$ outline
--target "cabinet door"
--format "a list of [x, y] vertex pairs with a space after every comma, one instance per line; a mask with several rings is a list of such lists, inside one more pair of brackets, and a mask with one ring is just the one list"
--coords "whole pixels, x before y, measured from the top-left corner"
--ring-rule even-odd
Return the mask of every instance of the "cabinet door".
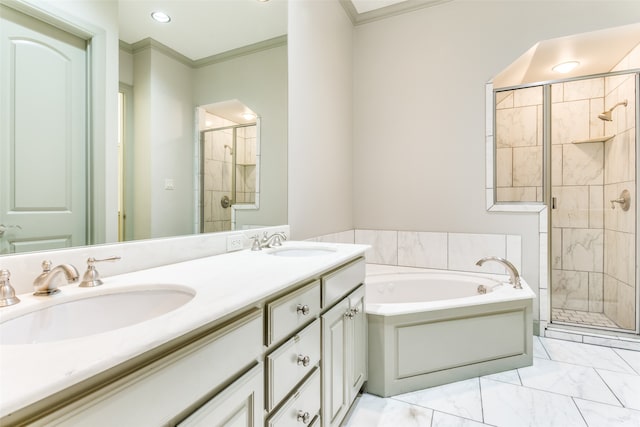
[[322, 408], [322, 419], [325, 427], [339, 426], [349, 407], [349, 393], [347, 387], [347, 367], [346, 324], [349, 320], [349, 300], [345, 298], [322, 316], [323, 353], [322, 358], [323, 395]]
[[360, 286], [357, 290], [352, 293], [348, 298], [351, 312], [346, 323], [347, 329], [346, 342], [348, 346], [347, 354], [348, 366], [347, 374], [349, 394], [349, 403], [353, 402], [367, 377], [367, 322], [365, 310], [365, 295], [364, 286]]
[[257, 427], [263, 425], [263, 365], [259, 364], [209, 401], [178, 425], [180, 427], [208, 426], [243, 427]]

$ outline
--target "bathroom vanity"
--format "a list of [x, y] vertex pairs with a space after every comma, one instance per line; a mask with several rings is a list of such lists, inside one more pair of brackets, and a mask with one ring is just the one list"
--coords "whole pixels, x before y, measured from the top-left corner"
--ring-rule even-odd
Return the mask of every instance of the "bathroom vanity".
[[[339, 426], [366, 379], [366, 320], [364, 309], [365, 246], [287, 242], [280, 249], [248, 250], [189, 261], [103, 279], [105, 284], [89, 291], [96, 297], [112, 292], [121, 294], [135, 290], [178, 286], [193, 290], [193, 298], [178, 308], [143, 322], [97, 334], [39, 343], [0, 346], [2, 381], [0, 422], [3, 426], [28, 424], [77, 426], [150, 425], [317, 426]], [[42, 302], [29, 295], [21, 295], [21, 304], [1, 310], [0, 319], [3, 323]], [[62, 287], [61, 295], [88, 291], [71, 285]]]

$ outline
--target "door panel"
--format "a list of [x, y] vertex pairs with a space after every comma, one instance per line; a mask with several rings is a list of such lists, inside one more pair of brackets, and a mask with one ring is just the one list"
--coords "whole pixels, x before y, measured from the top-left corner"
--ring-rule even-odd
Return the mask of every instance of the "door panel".
[[39, 250], [86, 244], [87, 224], [86, 194], [87, 190], [86, 156], [86, 42], [3, 6], [0, 18], [1, 99], [0, 172], [0, 224], [19, 227], [9, 228], [0, 239], [0, 253]]
[[349, 301], [345, 299], [322, 315], [323, 354], [322, 359], [323, 390], [322, 417], [326, 426], [331, 427], [339, 426], [349, 406], [346, 382], [347, 374], [347, 361], [345, 335], [345, 315], [349, 310]]

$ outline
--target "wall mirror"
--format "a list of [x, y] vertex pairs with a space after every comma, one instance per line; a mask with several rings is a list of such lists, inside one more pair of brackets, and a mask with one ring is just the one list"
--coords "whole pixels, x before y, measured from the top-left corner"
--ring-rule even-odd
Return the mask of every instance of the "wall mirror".
[[[91, 198], [104, 196], [92, 191], [92, 180], [104, 180], [108, 198], [117, 199], [117, 208], [105, 210], [86, 208], [86, 223], [80, 226], [99, 238], [70, 238], [70, 233], [57, 227], [53, 237], [26, 236], [27, 226], [22, 226], [12, 215], [13, 193], [3, 188], [1, 218], [2, 230], [0, 254], [100, 243], [181, 235], [222, 230], [230, 227], [201, 227], [203, 203], [201, 196], [201, 151], [197, 107], [232, 100], [239, 100], [259, 116], [261, 145], [260, 167], [255, 166], [260, 193], [260, 204], [240, 203], [254, 209], [238, 209], [230, 225], [236, 228], [282, 224], [287, 222], [287, 93], [286, 0], [276, 0], [264, 3], [253, 0], [238, 0], [233, 2], [205, 1], [140, 1], [124, 0], [106, 3], [80, 2], [75, 6], [66, 5], [59, 15], [55, 4], [39, 9], [37, 2], [29, 0], [2, 0], [2, 4], [19, 9], [31, 17], [54, 23], [69, 20], [74, 23], [74, 7], [79, 11], [78, 22], [84, 25], [91, 16], [100, 16], [98, 27], [117, 26], [120, 40], [110, 39], [110, 28], [99, 42], [115, 46], [119, 41], [120, 123], [118, 146], [118, 167], [105, 166], [100, 158], [91, 158], [92, 147], [87, 147], [87, 169], [68, 181], [88, 183], [85, 190]], [[54, 194], [57, 199], [37, 207], [41, 212], [70, 210], [66, 194]], [[150, 15], [159, 4], [171, 16], [169, 24], [152, 23]], [[2, 79], [3, 92], [13, 90], [13, 81]], [[94, 68], [95, 75], [86, 78], [101, 79], [106, 74]], [[3, 148], [9, 155], [5, 158], [14, 158], [12, 148]], [[106, 146], [116, 146], [116, 141], [103, 141]], [[33, 197], [40, 202], [44, 199], [41, 192]], [[11, 47], [4, 43], [2, 52], [9, 52]], [[106, 124], [116, 126], [115, 121], [107, 119]], [[45, 227], [42, 236], [54, 227]], [[110, 114], [99, 110], [96, 114]], [[10, 111], [12, 106], [3, 104]]]

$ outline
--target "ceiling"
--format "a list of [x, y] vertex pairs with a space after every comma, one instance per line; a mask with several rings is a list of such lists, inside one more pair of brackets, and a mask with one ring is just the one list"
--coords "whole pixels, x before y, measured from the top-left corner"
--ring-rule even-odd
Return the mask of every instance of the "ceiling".
[[[640, 43], [640, 24], [634, 24], [542, 41], [538, 42], [501, 72], [493, 80], [494, 88], [501, 88], [562, 79], [610, 72], [624, 57]], [[553, 66], [568, 61], [579, 61], [579, 65], [569, 73], [561, 74], [552, 70]]]
[[[285, 35], [287, 31], [287, 0], [270, 0], [266, 1], [250, 0], [119, 0], [119, 38], [130, 45], [147, 38], [151, 38], [169, 47], [190, 59], [195, 61], [245, 46]], [[452, 0], [340, 0], [347, 13], [354, 24], [363, 23], [427, 6], [446, 2]], [[150, 18], [151, 12], [160, 10], [171, 16], [171, 23], [161, 25]]]
[[[265, 2], [254, 0], [119, 0], [119, 38], [130, 45], [149, 37], [169, 47], [194, 61], [287, 34], [287, 0], [272, 0]], [[161, 24], [152, 20], [150, 14], [159, 9], [171, 16], [171, 23]]]
[[[150, 37], [195, 61], [248, 45], [285, 35], [287, 31], [287, 0], [119, 0], [119, 14], [120, 40], [131, 44]], [[494, 79], [494, 87], [498, 88], [575, 76], [608, 72], [624, 56], [640, 42], [640, 24], [637, 24], [550, 40], [540, 41], [510, 65]], [[458, 0], [339, 0], [355, 26], [423, 8]], [[559, 76], [551, 72], [551, 68], [562, 61], [577, 60], [582, 64], [573, 73]], [[160, 24], [149, 18], [153, 10], [161, 10], [170, 15], [172, 20], [169, 24]]]

